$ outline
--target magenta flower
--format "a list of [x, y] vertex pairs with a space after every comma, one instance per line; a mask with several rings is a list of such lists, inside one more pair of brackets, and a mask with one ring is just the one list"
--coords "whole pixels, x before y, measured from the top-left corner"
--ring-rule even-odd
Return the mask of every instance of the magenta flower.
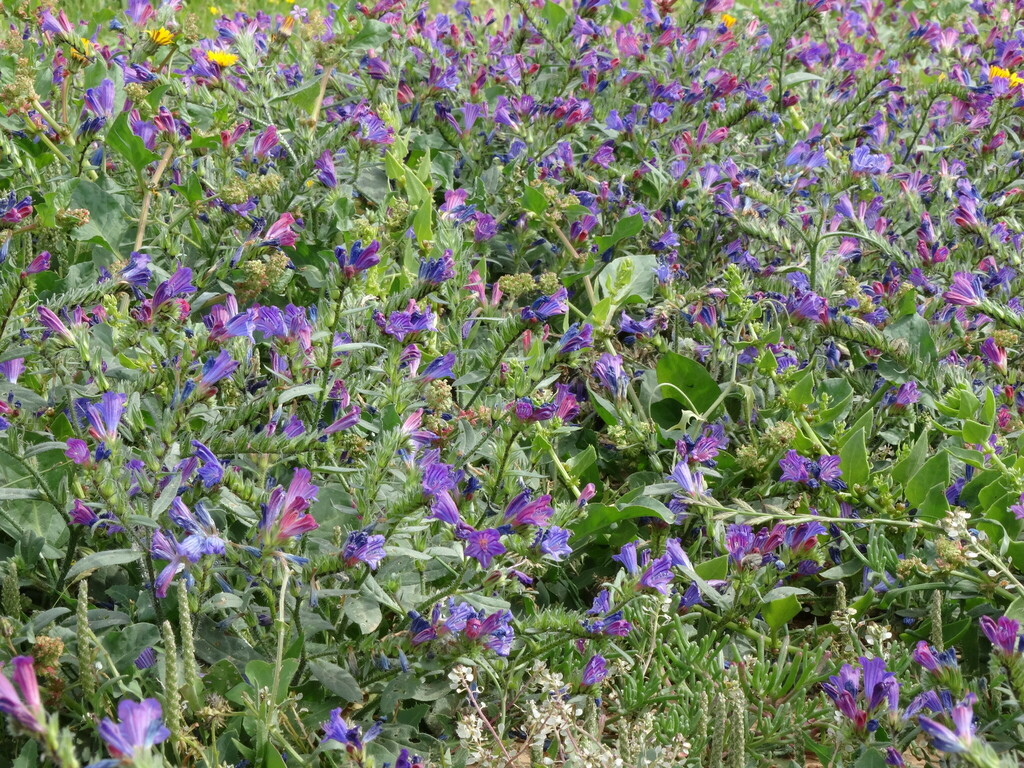
[[293, 246], [298, 238], [297, 234], [290, 228], [295, 222], [294, 216], [287, 212], [280, 215], [276, 222], [268, 229], [260, 245], [266, 247], [286, 247]]
[[982, 616], [979, 622], [982, 630], [997, 652], [1005, 656], [1013, 656], [1024, 650], [1024, 637], [1020, 637], [1020, 622], [1003, 616], [995, 620], [988, 616]]
[[528, 525], [543, 526], [547, 524], [554, 512], [550, 505], [551, 495], [545, 494], [532, 501], [532, 492], [528, 489], [523, 491], [511, 500], [507, 507], [502, 521], [513, 526]]
[[276, 546], [319, 527], [317, 522], [313, 516], [305, 512], [316, 498], [319, 487], [310, 483], [311, 473], [303, 468], [295, 471], [287, 491], [281, 486], [277, 486], [271, 493], [269, 501], [263, 508], [263, 512], [259, 526], [267, 546]]
[[27, 656], [17, 656], [12, 659], [14, 670], [12, 677], [14, 685], [5, 675], [0, 674], [0, 710], [17, 722], [23, 728], [34, 733], [41, 734], [46, 731], [46, 718], [42, 705], [34, 667], [34, 658]]
[[957, 306], [977, 306], [985, 297], [985, 293], [978, 276], [963, 272], [956, 272], [949, 289], [942, 294], [947, 303]]
[[87, 416], [91, 426], [88, 433], [96, 439], [110, 442], [117, 439], [117, 433], [120, 420], [124, 412], [127, 398], [125, 394], [108, 392], [103, 394], [99, 405], [91, 404], [87, 407]]
[[40, 305], [37, 309], [37, 313], [39, 320], [47, 330], [60, 336], [70, 343], [74, 344], [76, 340], [67, 327], [53, 311], [48, 308]]

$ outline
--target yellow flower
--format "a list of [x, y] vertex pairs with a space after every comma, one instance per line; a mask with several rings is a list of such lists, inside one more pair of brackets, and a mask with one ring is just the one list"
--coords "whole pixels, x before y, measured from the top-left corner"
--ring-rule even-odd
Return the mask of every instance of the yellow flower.
[[147, 34], [151, 42], [158, 46], [165, 46], [171, 44], [175, 38], [174, 34], [165, 28], [163, 27], [156, 30], [147, 30]]
[[989, 69], [989, 76], [990, 80], [997, 78], [1003, 78], [1008, 79], [1011, 87], [1012, 87], [1024, 84], [1024, 79], [1017, 74], [1011, 72], [1007, 69], [993, 65]]
[[222, 16], [222, 10], [217, 6], [210, 6], [208, 9], [209, 13], [214, 16]]
[[237, 55], [221, 50], [212, 50], [206, 52], [206, 57], [208, 61], [220, 67], [229, 67], [235, 64], [240, 59]]
[[722, 15], [722, 22], [727, 28], [731, 28], [737, 20], [735, 17], [727, 13]]
[[91, 41], [85, 38], [80, 38], [80, 42], [69, 50], [71, 57], [76, 60], [85, 62], [89, 62], [94, 51], [94, 47]]

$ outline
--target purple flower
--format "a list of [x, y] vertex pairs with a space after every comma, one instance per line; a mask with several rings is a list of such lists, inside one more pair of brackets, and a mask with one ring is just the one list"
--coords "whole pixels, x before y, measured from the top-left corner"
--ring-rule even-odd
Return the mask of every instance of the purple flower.
[[633, 541], [623, 546], [618, 554], [612, 556], [612, 559], [622, 564], [626, 568], [628, 575], [635, 575], [639, 570], [639, 564], [637, 552], [637, 542]]
[[221, 539], [214, 523], [202, 502], [195, 502], [195, 511], [190, 510], [179, 497], [175, 497], [168, 511], [169, 518], [189, 534], [179, 546], [178, 551], [194, 564], [204, 555], [222, 555], [226, 550], [225, 542]]
[[933, 746], [943, 752], [950, 753], [959, 753], [968, 751], [973, 741], [974, 734], [973, 717], [973, 705], [977, 698], [970, 692], [960, 703], [953, 707], [951, 717], [954, 731], [932, 719], [922, 715], [917, 719], [923, 732], [929, 736]]
[[891, 159], [886, 155], [881, 155], [871, 154], [868, 146], [862, 145], [854, 150], [851, 154], [851, 169], [854, 174], [861, 173], [872, 175], [877, 175], [886, 173], [892, 165]]
[[618, 400], [625, 399], [630, 379], [623, 369], [621, 356], [605, 353], [594, 363], [593, 372], [594, 378]]
[[559, 341], [559, 352], [562, 354], [567, 354], [581, 350], [585, 348], [589, 348], [593, 346], [593, 327], [590, 323], [586, 323], [581, 327], [578, 323], [574, 323], [568, 328]]
[[457, 507], [453, 499], [448, 490], [441, 490], [436, 493], [431, 504], [431, 513], [427, 516], [432, 519], [436, 519], [455, 527], [464, 525]]
[[297, 234], [290, 228], [295, 222], [295, 217], [290, 213], [287, 212], [280, 215], [278, 219], [270, 226], [259, 245], [262, 247], [269, 247], [276, 248], [293, 246], [298, 238]]
[[14, 358], [0, 363], [0, 374], [12, 384], [16, 384], [18, 379], [25, 369], [25, 358]]
[[454, 352], [450, 352], [442, 356], [435, 359], [424, 369], [421, 379], [425, 381], [432, 381], [437, 379], [450, 378], [454, 378], [453, 367], [456, 361], [456, 356]]
[[823, 484], [834, 490], [846, 490], [846, 484], [841, 479], [840, 457], [828, 455], [820, 457], [816, 462], [801, 456], [796, 451], [791, 449], [779, 463], [782, 473], [780, 477], [780, 482], [797, 482], [813, 489]]
[[691, 471], [689, 465], [685, 460], [677, 463], [672, 472], [668, 475], [668, 479], [677, 483], [685, 494], [692, 498], [709, 497], [709, 493], [704, 483], [703, 476], [700, 471]]
[[920, 396], [916, 382], [909, 381], [902, 384], [887, 394], [884, 400], [889, 407], [898, 408], [905, 408], [918, 402], [920, 398]]
[[584, 686], [590, 686], [598, 684], [604, 680], [608, 675], [606, 661], [602, 656], [595, 654], [589, 659], [584, 668], [581, 683]]
[[554, 512], [550, 505], [551, 497], [548, 493], [532, 500], [532, 490], [526, 489], [512, 499], [509, 503], [504, 513], [503, 522], [515, 526], [528, 525], [543, 526], [547, 524]]
[[[1024, 519], [1024, 493], [1022, 493], [1018, 499], [1017, 503], [1010, 506], [1010, 510], [1017, 519]], [[961, 480], [966, 480], [966, 478], [961, 478]]]
[[149, 267], [151, 260], [148, 254], [136, 252], [132, 252], [128, 263], [120, 270], [118, 274], [121, 280], [137, 288], [141, 288], [147, 286], [152, 277], [152, 273]]
[[997, 370], [1004, 374], [1007, 374], [1008, 355], [1006, 350], [998, 345], [992, 337], [987, 337], [980, 346], [979, 349], [985, 359]]
[[335, 166], [332, 154], [329, 150], [325, 150], [318, 158], [314, 164], [317, 171], [317, 178], [321, 184], [330, 189], [334, 189], [337, 185], [337, 180]]
[[212, 393], [213, 385], [230, 375], [237, 369], [239, 363], [231, 358], [227, 350], [221, 350], [216, 358], [210, 358], [204, 363], [200, 377], [199, 388], [202, 393], [208, 394]]
[[541, 322], [555, 316], [567, 314], [568, 308], [568, 294], [566, 289], [563, 285], [552, 296], [543, 296], [539, 298], [529, 307], [523, 308], [521, 312], [522, 319], [527, 322]]
[[946, 302], [955, 306], [976, 306], [986, 297], [979, 277], [965, 272], [956, 272], [949, 289], [942, 294]]
[[27, 656], [17, 656], [12, 659], [14, 670], [12, 677], [13, 683], [0, 672], [0, 712], [4, 712], [26, 730], [39, 734], [46, 733], [45, 713], [41, 701], [34, 666], [34, 658]]
[[75, 344], [75, 338], [61, 320], [49, 308], [42, 306], [37, 306], [37, 314], [40, 321], [47, 330], [60, 336], [70, 343]]
[[1003, 616], [995, 620], [988, 616], [982, 616], [979, 622], [982, 630], [997, 651], [1006, 656], [1013, 656], [1019, 652], [1024, 651], [1024, 637], [1020, 637], [1020, 622]]
[[350, 726], [342, 717], [342, 708], [336, 708], [330, 714], [330, 719], [322, 725], [325, 733], [321, 743], [333, 740], [345, 745], [347, 751], [351, 753], [362, 753], [365, 744], [376, 738], [382, 732], [382, 727], [379, 723], [372, 726], [363, 736], [361, 727], [354, 725]]
[[118, 715], [119, 723], [115, 723], [108, 718], [104, 718], [99, 727], [100, 736], [106, 744], [111, 755], [120, 763], [133, 758], [170, 737], [170, 731], [162, 724], [162, 711], [160, 703], [155, 699], [146, 699], [140, 702], [124, 699], [118, 703]]
[[559, 561], [572, 554], [572, 550], [569, 546], [568, 542], [571, 532], [555, 525], [545, 529], [539, 530], [533, 544], [534, 548], [539, 550], [542, 554], [550, 556], [554, 561]]
[[418, 272], [419, 279], [428, 285], [437, 286], [455, 277], [455, 264], [451, 249], [446, 249], [441, 257], [434, 259], [421, 259]]
[[125, 394], [108, 392], [103, 394], [99, 405], [90, 404], [87, 408], [87, 416], [91, 426], [88, 433], [96, 439], [111, 442], [117, 439], [117, 433], [120, 420], [124, 412], [127, 398]]
[[474, 232], [474, 241], [478, 243], [489, 240], [494, 237], [497, 232], [497, 223], [495, 217], [485, 213], [477, 212], [475, 216], [476, 222]]
[[147, 647], [141, 652], [135, 660], [134, 663], [137, 669], [142, 670], [149, 669], [155, 665], [157, 659], [155, 651], [152, 647]]
[[170, 584], [176, 575], [184, 572], [186, 581], [189, 585], [192, 581], [192, 576], [188, 572], [189, 564], [199, 559], [192, 560], [196, 552], [187, 550], [179, 543], [174, 535], [164, 530], [157, 530], [152, 534], [150, 552], [154, 559], [168, 561], [167, 565], [158, 574], [154, 585], [156, 596], [160, 598], [166, 597]]
[[310, 483], [311, 473], [305, 467], [295, 470], [287, 491], [281, 486], [277, 486], [271, 493], [268, 503], [264, 507], [259, 526], [264, 538], [264, 542], [267, 547], [278, 545], [319, 527], [313, 515], [304, 513], [317, 497], [318, 487]]
[[253, 146], [253, 154], [256, 159], [264, 159], [279, 143], [277, 130], [275, 125], [270, 125], [255, 138]]
[[78, 465], [84, 465], [89, 463], [90, 457], [89, 449], [87, 443], [82, 439], [72, 438], [67, 441], [67, 447], [65, 450], [66, 457]]
[[797, 451], [790, 449], [786, 454], [779, 462], [779, 466], [783, 471], [779, 482], [795, 482], [807, 484], [810, 480], [810, 476], [808, 472], [806, 460]]
[[210, 488], [220, 483], [223, 478], [224, 470], [223, 466], [216, 455], [206, 446], [197, 440], [193, 440], [191, 444], [194, 450], [196, 457], [203, 462], [203, 466], [199, 470], [198, 474], [203, 480], [204, 487]]
[[640, 577], [639, 582], [641, 586], [653, 589], [664, 595], [669, 594], [669, 587], [673, 579], [672, 567], [673, 563], [672, 557], [666, 554], [654, 559]]
[[46, 251], [41, 251], [21, 273], [22, 277], [46, 271], [50, 268], [51, 258], [50, 252]]
[[159, 307], [173, 298], [183, 295], [194, 293], [197, 288], [191, 284], [192, 270], [184, 267], [179, 267], [172, 277], [158, 285], [152, 299], [152, 309], [154, 313]]
[[[894, 674], [886, 669], [884, 659], [860, 657], [860, 669], [844, 663], [838, 675], [832, 675], [827, 683], [822, 683], [822, 690], [832, 699], [840, 713], [852, 721], [854, 730], [859, 733], [872, 732], [877, 726], [877, 722], [871, 718], [883, 705], [890, 712], [896, 711], [899, 704], [899, 684]], [[861, 689], [861, 679], [863, 675], [863, 689]]]
[[345, 250], [345, 246], [337, 246], [334, 250], [334, 255], [346, 279], [351, 280], [357, 274], [379, 264], [381, 260], [380, 253], [381, 244], [374, 240], [366, 248], [362, 247], [362, 240], [357, 240], [352, 245], [351, 253]]
[[383, 535], [370, 535], [368, 530], [350, 531], [341, 553], [341, 559], [347, 567], [351, 567], [360, 562], [366, 563], [371, 571], [376, 570], [386, 555], [384, 545], [386, 540]]
[[494, 556], [506, 553], [506, 548], [500, 541], [501, 532], [496, 529], [475, 530], [467, 526], [456, 535], [467, 541], [464, 553], [478, 561], [482, 568], [489, 568]]

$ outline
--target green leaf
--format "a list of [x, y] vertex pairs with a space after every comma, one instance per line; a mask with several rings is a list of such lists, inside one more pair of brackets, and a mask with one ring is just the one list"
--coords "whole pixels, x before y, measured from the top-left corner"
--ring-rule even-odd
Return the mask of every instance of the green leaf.
[[600, 252], [606, 251], [614, 246], [623, 240], [634, 237], [642, 231], [644, 224], [641, 214], [635, 214], [630, 216], [619, 219], [616, 223], [611, 235], [600, 237], [598, 239], [598, 248]]
[[[585, 518], [577, 521], [570, 526], [576, 540], [593, 534], [621, 521], [633, 519], [639, 517], [658, 517], [665, 519], [659, 510], [634, 502], [620, 508], [608, 505], [592, 503], [587, 505]], [[671, 522], [674, 518], [669, 511], [670, 518], [666, 522]]]
[[349, 43], [347, 48], [354, 51], [363, 52], [372, 48], [377, 48], [387, 41], [392, 40], [392, 31], [390, 26], [376, 20], [367, 19], [362, 28]]
[[426, 200], [420, 207], [414, 218], [413, 225], [413, 229], [418, 241], [422, 244], [433, 239], [432, 223], [433, 221], [433, 206], [432, 201]]
[[319, 682], [331, 693], [347, 702], [358, 702], [362, 700], [362, 692], [354, 677], [347, 671], [334, 663], [322, 660], [311, 660], [308, 665], [315, 679]]
[[541, 10], [541, 15], [548, 23], [553, 30], [557, 30], [566, 20], [568, 16], [567, 12], [556, 3], [549, 0]]
[[814, 384], [814, 373], [813, 368], [808, 367], [799, 377], [788, 392], [787, 400], [792, 406], [797, 407], [804, 405], [808, 405], [814, 402], [814, 396], [813, 392]]
[[[720, 388], [707, 370], [698, 362], [673, 352], [668, 352], [661, 357], [656, 368], [658, 383], [666, 385], [659, 389], [665, 397], [676, 400], [695, 413], [701, 414], [711, 408], [721, 394]], [[709, 419], [715, 414], [708, 414]]]
[[89, 221], [73, 230], [71, 236], [77, 240], [101, 245], [114, 254], [119, 254], [118, 247], [124, 232], [128, 218], [115, 198], [94, 182], [84, 179], [79, 181], [71, 196], [69, 208], [87, 208], [90, 213]]
[[786, 624], [801, 611], [801, 604], [794, 594], [764, 604], [761, 609], [761, 614], [765, 621], [773, 630], [777, 630]]
[[722, 580], [727, 576], [728, 568], [728, 555], [723, 555], [716, 558], [704, 561], [694, 566], [694, 572], [704, 580]]
[[299, 659], [286, 658], [281, 661], [279, 670], [270, 662], [261, 659], [248, 662], [245, 666], [245, 676], [251, 687], [258, 691], [262, 689], [272, 690], [274, 686], [274, 680], [276, 674], [278, 685], [273, 697], [275, 702], [279, 704], [284, 702], [288, 695], [291, 682], [299, 666]]
[[808, 72], [792, 72], [783, 76], [782, 81], [782, 86], [786, 88], [806, 82], [815, 81], [823, 81], [824, 77]]
[[864, 752], [860, 755], [854, 764], [854, 768], [884, 768], [887, 764], [884, 756], [878, 749], [872, 748], [866, 748]]
[[522, 204], [523, 208], [540, 216], [546, 211], [548, 204], [546, 197], [537, 188], [530, 186], [526, 186], [523, 193]]
[[147, 148], [141, 138], [132, 133], [128, 123], [128, 113], [122, 112], [114, 121], [106, 136], [106, 143], [108, 147], [122, 157], [134, 170], [139, 171], [158, 158], [158, 154]]
[[382, 613], [378, 603], [374, 600], [360, 596], [350, 596], [344, 602], [344, 613], [360, 630], [364, 635], [369, 633], [378, 627], [382, 619]]
[[893, 466], [891, 473], [894, 480], [904, 487], [908, 484], [910, 480], [924, 464], [927, 458], [929, 437], [926, 429], [915, 442], [911, 450], [907, 456]]
[[949, 485], [949, 462], [948, 455], [945, 451], [941, 451], [926, 461], [916, 473], [904, 485], [906, 497], [912, 506], [921, 507], [931, 490], [937, 486], [941, 486], [943, 490]]
[[870, 477], [870, 466], [866, 444], [865, 433], [863, 429], [859, 429], [843, 446], [840, 451], [840, 464], [844, 480], [848, 485], [861, 484], [866, 484]]
[[982, 445], [987, 444], [988, 440], [992, 433], [992, 427], [969, 419], [964, 422], [961, 433], [963, 441], [968, 444], [977, 444]]
[[79, 559], [70, 569], [67, 576], [68, 580], [73, 580], [81, 574], [104, 567], [127, 564], [141, 560], [144, 553], [140, 550], [118, 549], [94, 553]]
[[902, 339], [909, 344], [911, 355], [915, 360], [924, 363], [933, 362], [938, 356], [938, 351], [935, 343], [931, 335], [931, 327], [925, 319], [917, 314], [902, 317], [887, 326], [883, 334], [891, 340]]
[[390, 185], [387, 174], [382, 168], [370, 167], [363, 170], [355, 182], [356, 189], [367, 199], [378, 205], [383, 204], [387, 196], [391, 191]]

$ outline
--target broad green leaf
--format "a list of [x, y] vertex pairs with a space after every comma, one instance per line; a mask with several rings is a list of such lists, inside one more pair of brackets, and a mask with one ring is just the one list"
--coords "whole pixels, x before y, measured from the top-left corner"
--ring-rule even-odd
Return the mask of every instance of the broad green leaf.
[[[720, 396], [721, 391], [719, 386], [704, 367], [696, 361], [673, 352], [663, 354], [656, 368], [658, 383], [666, 385], [659, 388], [663, 396], [680, 402], [687, 408], [699, 414], [708, 410]], [[707, 414], [710, 419], [715, 414]]]
[[801, 605], [796, 595], [789, 595], [761, 605], [761, 614], [765, 621], [773, 630], [777, 630], [786, 624], [801, 611]]
[[325, 687], [328, 691], [346, 702], [358, 702], [362, 700], [362, 693], [356, 680], [348, 671], [329, 661], [319, 659], [310, 661], [308, 665], [313, 677]]
[[105, 142], [109, 148], [122, 157], [134, 170], [139, 171], [157, 159], [159, 155], [146, 147], [142, 139], [133, 133], [128, 124], [128, 113], [122, 112], [114, 121], [107, 133]]
[[80, 559], [70, 568], [67, 579], [72, 580], [82, 574], [103, 567], [128, 564], [142, 559], [144, 554], [141, 550], [118, 549], [90, 554]]
[[866, 484], [870, 477], [870, 465], [866, 446], [865, 433], [863, 429], [859, 429], [843, 446], [840, 451], [840, 464], [844, 481], [851, 486], [855, 484]]

